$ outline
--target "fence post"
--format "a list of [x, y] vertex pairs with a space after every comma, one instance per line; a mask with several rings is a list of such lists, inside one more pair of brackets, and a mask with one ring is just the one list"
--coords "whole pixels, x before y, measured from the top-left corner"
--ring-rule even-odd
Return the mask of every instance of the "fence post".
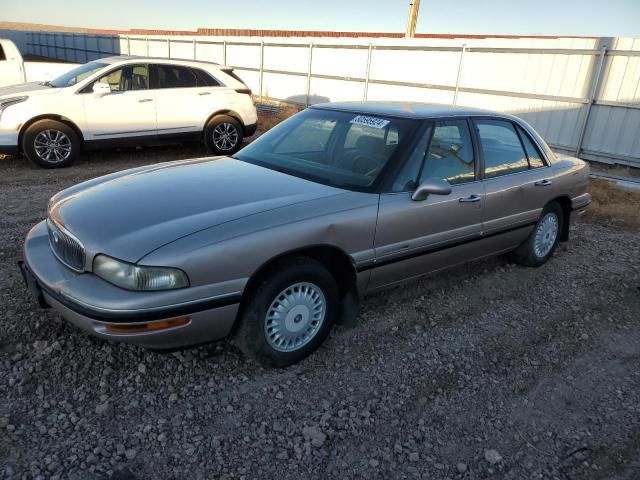
[[130, 36], [128, 35], [126, 36], [127, 46], [127, 55], [130, 56], [131, 54]]
[[87, 43], [87, 35], [85, 32], [83, 35], [83, 44], [85, 56], [85, 63], [88, 62], [89, 62], [89, 55]]
[[372, 43], [369, 43], [367, 61], [366, 69], [365, 82], [363, 96], [363, 100], [366, 101], [368, 97], [368, 91], [370, 75], [371, 64], [373, 47]]
[[225, 40], [223, 40], [223, 65], [227, 65], [227, 41]]
[[463, 66], [464, 58], [466, 50], [466, 44], [462, 44], [461, 51], [460, 55], [458, 68], [455, 88], [453, 102], [454, 105], [457, 105], [458, 94], [459, 90], [460, 82]]
[[149, 54], [149, 38], [147, 35], [146, 40], [146, 55], [148, 58]]
[[193, 60], [196, 60], [197, 56], [197, 45], [195, 37], [192, 41], [193, 43]]
[[579, 136], [575, 152], [575, 156], [578, 157], [581, 153], [585, 135], [591, 110], [594, 103], [595, 102], [599, 87], [605, 58], [607, 50], [607, 46], [605, 45], [600, 49], [598, 64], [595, 76], [592, 80], [591, 88], [589, 93], [588, 102], [586, 105], [586, 109], [582, 123], [579, 132]]
[[168, 35], [167, 40], [167, 50], [168, 48], [167, 54], [167, 58], [171, 59], [171, 39]]
[[312, 70], [313, 48], [313, 42], [309, 43], [308, 60], [307, 80], [306, 93], [306, 106], [308, 107], [310, 104], [310, 94], [311, 84]]
[[260, 59], [259, 82], [259, 94], [260, 102], [264, 101], [263, 100], [263, 89], [264, 67], [264, 41], [261, 41], [260, 48]]

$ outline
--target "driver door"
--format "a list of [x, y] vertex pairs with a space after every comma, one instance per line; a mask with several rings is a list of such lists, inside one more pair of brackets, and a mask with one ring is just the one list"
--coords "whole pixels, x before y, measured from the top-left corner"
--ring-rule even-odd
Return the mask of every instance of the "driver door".
[[[435, 122], [427, 126], [417, 146], [399, 174], [390, 192], [381, 194], [380, 199], [378, 221], [374, 244], [376, 260], [372, 267], [369, 288], [374, 289], [383, 287], [437, 270], [449, 265], [463, 262], [474, 257], [473, 250], [469, 248], [469, 241], [480, 237], [482, 229], [482, 210], [484, 202], [484, 187], [478, 176], [477, 162], [467, 119]], [[448, 181], [453, 188], [449, 195], [430, 195], [423, 201], [412, 201], [412, 193], [421, 182], [430, 177], [440, 178]]]
[[149, 66], [145, 64], [128, 64], [111, 71], [96, 81], [110, 85], [111, 93], [103, 96], [96, 96], [92, 91], [93, 84], [88, 87], [84, 97], [85, 118], [86, 120], [85, 139], [91, 141], [122, 138], [156, 136], [156, 110], [154, 94], [149, 89]]

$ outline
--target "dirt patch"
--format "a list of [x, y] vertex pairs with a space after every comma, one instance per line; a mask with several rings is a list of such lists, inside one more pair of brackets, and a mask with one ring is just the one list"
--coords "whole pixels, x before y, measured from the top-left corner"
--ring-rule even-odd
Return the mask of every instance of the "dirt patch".
[[640, 189], [636, 191], [627, 191], [616, 187], [614, 182], [605, 179], [593, 178], [590, 182], [588, 190], [592, 197], [592, 203], [587, 211], [586, 216], [589, 220], [608, 225], [612, 225], [636, 230], [640, 229]]

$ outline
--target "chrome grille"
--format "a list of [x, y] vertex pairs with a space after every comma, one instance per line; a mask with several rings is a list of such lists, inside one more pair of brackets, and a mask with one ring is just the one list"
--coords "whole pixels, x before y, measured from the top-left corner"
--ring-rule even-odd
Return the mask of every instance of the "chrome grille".
[[64, 264], [70, 268], [77, 271], [83, 271], [85, 260], [84, 249], [80, 242], [57, 226], [53, 221], [47, 219], [48, 236], [52, 250], [58, 259]]

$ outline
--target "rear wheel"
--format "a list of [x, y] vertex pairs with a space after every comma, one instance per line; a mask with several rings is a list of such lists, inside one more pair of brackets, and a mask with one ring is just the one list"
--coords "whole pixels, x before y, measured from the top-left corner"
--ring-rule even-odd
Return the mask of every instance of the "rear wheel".
[[243, 138], [242, 127], [240, 123], [235, 119], [227, 115], [217, 115], [210, 120], [205, 128], [204, 137], [206, 146], [209, 151], [218, 155], [230, 155], [236, 152], [241, 147]]
[[24, 132], [22, 148], [25, 155], [30, 161], [44, 168], [60, 168], [70, 166], [77, 158], [80, 151], [80, 143], [76, 132], [69, 126], [61, 122], [54, 120], [46, 119], [35, 122]]
[[339, 299], [338, 288], [332, 275], [317, 261], [304, 257], [292, 257], [277, 264], [264, 275], [253, 293], [244, 306], [238, 330], [232, 341], [248, 356], [265, 366], [284, 367], [298, 362], [308, 356], [321, 345], [326, 338], [339, 313]]
[[564, 221], [565, 221], [563, 211], [559, 204], [555, 202], [551, 202], [545, 208], [533, 231], [528, 238], [515, 252], [515, 259], [517, 262], [528, 266], [537, 267], [545, 263], [553, 254], [559, 243]]

